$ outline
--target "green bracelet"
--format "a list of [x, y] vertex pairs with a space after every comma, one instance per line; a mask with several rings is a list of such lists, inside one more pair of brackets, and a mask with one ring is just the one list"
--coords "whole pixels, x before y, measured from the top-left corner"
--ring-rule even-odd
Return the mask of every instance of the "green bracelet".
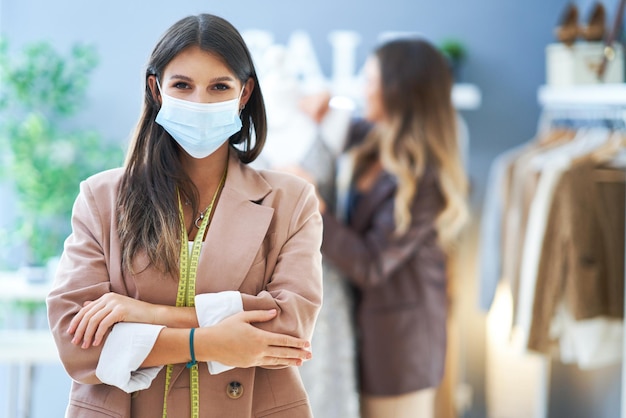
[[194, 346], [194, 336], [195, 328], [191, 328], [189, 336], [189, 345], [191, 357], [191, 361], [189, 361], [186, 365], [187, 368], [191, 368], [198, 363], [195, 357]]

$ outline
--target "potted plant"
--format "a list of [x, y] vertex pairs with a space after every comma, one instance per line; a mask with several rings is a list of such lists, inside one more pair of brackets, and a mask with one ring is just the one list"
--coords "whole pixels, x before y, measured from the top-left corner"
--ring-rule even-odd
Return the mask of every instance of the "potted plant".
[[465, 45], [459, 40], [452, 38], [447, 38], [440, 42], [439, 47], [440, 51], [445, 55], [448, 60], [454, 78], [456, 82], [462, 81], [462, 77], [461, 70], [466, 59], [467, 55], [467, 51]]
[[121, 164], [123, 151], [120, 146], [103, 140], [97, 132], [78, 128], [74, 117], [85, 104], [89, 76], [98, 63], [94, 47], [76, 44], [67, 55], [62, 55], [46, 42], [27, 45], [18, 56], [10, 55], [8, 41], [0, 39], [0, 154], [4, 160], [0, 166], [0, 176], [11, 184], [15, 195], [17, 218], [12, 227], [0, 232], [12, 242], [24, 242], [26, 265], [44, 266], [53, 257], [60, 255], [64, 240], [70, 230], [71, 209], [78, 192], [79, 182], [95, 172]]

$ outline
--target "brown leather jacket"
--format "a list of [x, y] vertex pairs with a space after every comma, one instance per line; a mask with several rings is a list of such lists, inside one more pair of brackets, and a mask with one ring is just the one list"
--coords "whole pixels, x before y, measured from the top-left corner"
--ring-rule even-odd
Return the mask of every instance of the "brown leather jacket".
[[440, 190], [436, 170], [429, 166], [420, 182], [412, 207], [412, 223], [407, 233], [400, 237], [394, 237], [393, 199], [396, 188], [395, 178], [387, 173], [381, 175], [371, 190], [361, 197], [351, 214], [349, 225], [345, 225], [328, 212], [323, 215], [324, 229], [322, 252], [324, 258], [341, 270], [354, 286], [356, 297], [356, 323], [358, 335], [360, 384], [362, 393], [372, 395], [396, 395], [439, 385], [443, 375], [446, 347], [447, 294], [446, 289], [446, 258], [438, 243], [434, 222], [443, 205], [443, 197]]

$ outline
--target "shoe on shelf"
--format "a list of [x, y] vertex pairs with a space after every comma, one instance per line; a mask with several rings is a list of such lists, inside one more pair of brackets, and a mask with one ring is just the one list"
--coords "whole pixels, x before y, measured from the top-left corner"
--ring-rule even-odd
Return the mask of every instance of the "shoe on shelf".
[[579, 14], [577, 6], [570, 2], [566, 7], [562, 14], [558, 25], [555, 29], [555, 35], [557, 40], [569, 46], [573, 44], [580, 33], [579, 23], [578, 22]]
[[604, 38], [606, 30], [606, 11], [604, 6], [600, 2], [596, 2], [593, 7], [587, 21], [584, 25], [581, 25], [580, 34], [586, 41], [602, 41]]

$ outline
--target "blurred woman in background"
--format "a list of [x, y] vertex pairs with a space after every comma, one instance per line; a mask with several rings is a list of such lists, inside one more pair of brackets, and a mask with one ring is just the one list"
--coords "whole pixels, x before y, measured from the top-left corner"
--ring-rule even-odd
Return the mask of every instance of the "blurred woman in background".
[[[447, 287], [447, 259], [468, 218], [466, 198], [468, 184], [459, 149], [455, 111], [451, 102], [452, 77], [446, 59], [433, 45], [422, 39], [400, 39], [387, 42], [376, 49], [366, 64], [365, 110], [363, 120], [354, 121], [349, 132], [347, 150], [339, 162], [336, 212], [328, 211], [322, 195], [319, 202], [324, 224], [322, 251], [324, 258], [339, 270], [354, 289], [361, 413], [366, 418], [433, 417], [435, 390], [442, 380], [446, 355]], [[328, 94], [308, 100], [305, 107], [315, 120], [321, 120], [328, 107]]]

